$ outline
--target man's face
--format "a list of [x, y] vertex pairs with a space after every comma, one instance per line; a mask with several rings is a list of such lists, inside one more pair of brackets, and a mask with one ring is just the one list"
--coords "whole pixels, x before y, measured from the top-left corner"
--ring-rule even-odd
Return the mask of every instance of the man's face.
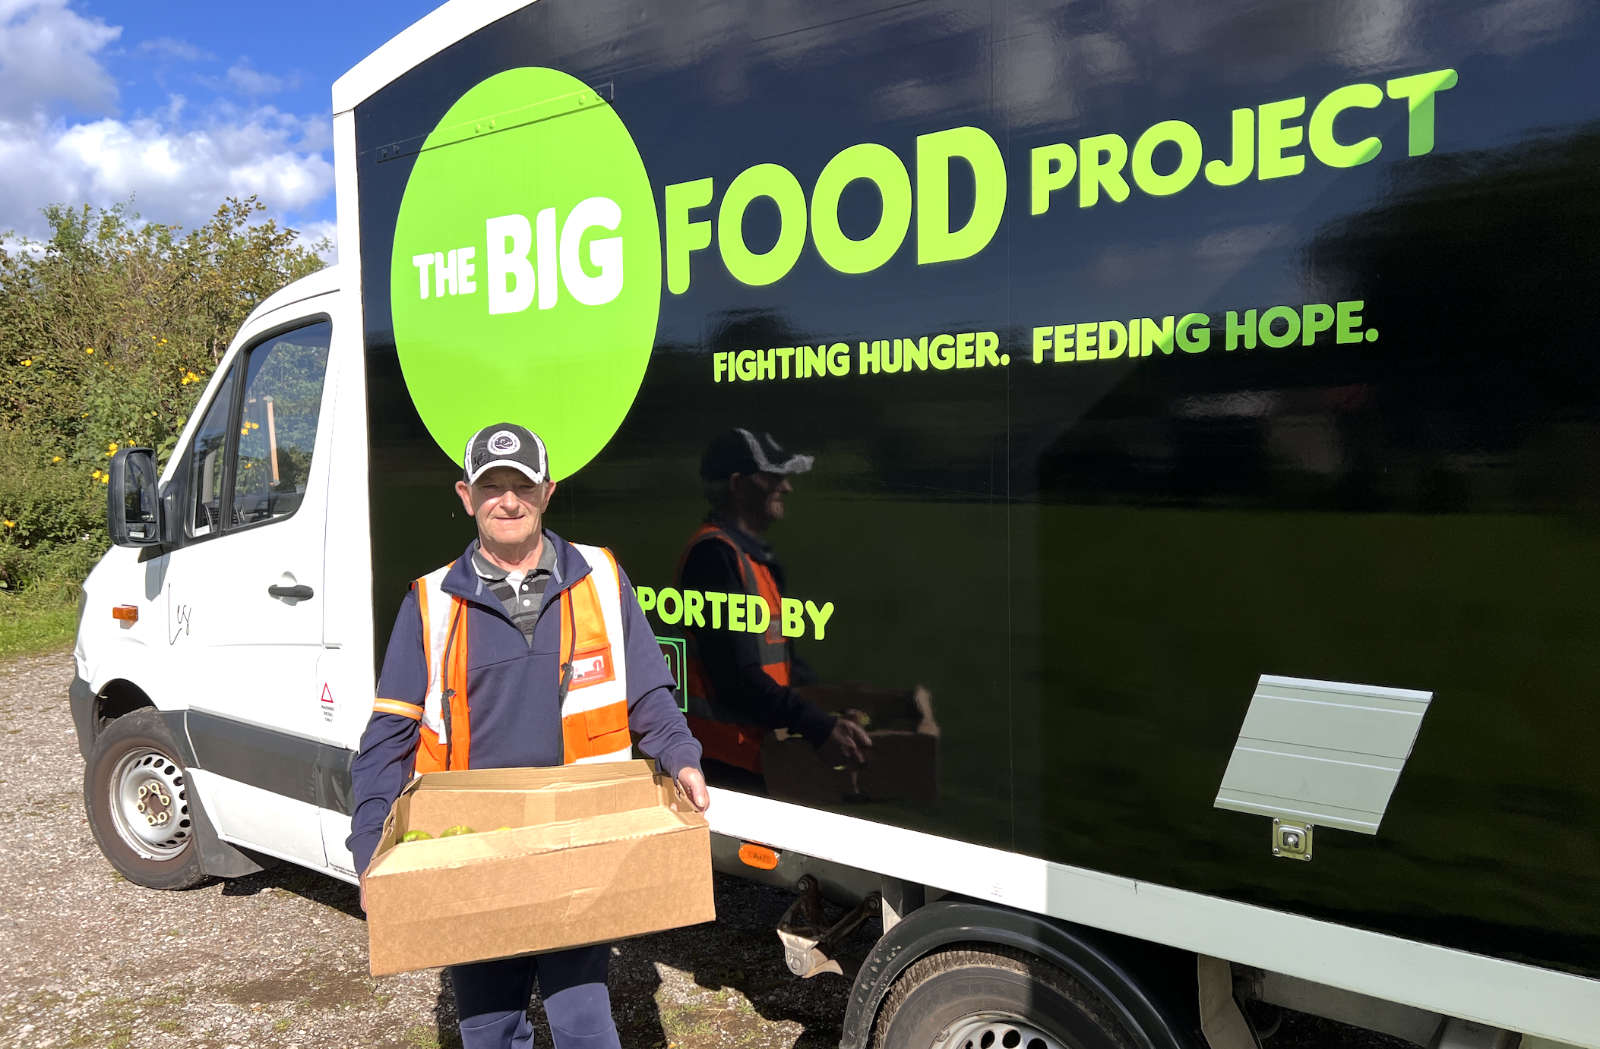
[[785, 512], [784, 495], [793, 490], [787, 476], [768, 472], [755, 472], [750, 474], [733, 476], [731, 485], [739, 517], [760, 531], [764, 531], [773, 523], [783, 518]]
[[495, 467], [482, 475], [470, 486], [463, 481], [457, 481], [456, 489], [465, 510], [475, 518], [481, 541], [500, 547], [518, 547], [532, 542], [541, 529], [543, 515], [555, 488], [555, 482], [537, 484], [518, 471], [509, 467]]

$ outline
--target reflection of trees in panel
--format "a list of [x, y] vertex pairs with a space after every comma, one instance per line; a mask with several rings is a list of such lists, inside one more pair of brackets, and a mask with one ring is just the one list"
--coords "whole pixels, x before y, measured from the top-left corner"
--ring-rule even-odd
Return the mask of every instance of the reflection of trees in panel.
[[1382, 456], [1392, 476], [1390, 498], [1422, 510], [1571, 505], [1593, 477], [1600, 366], [1584, 333], [1600, 268], [1600, 131], [1592, 128], [1568, 137], [1529, 141], [1501, 149], [1412, 160], [1388, 200], [1325, 231], [1311, 246], [1311, 264], [1342, 297], [1366, 298], [1382, 310], [1371, 323], [1382, 328], [1382, 340], [1363, 355], [1383, 360], [1384, 382], [1374, 387], [1361, 435], [1368, 457]]

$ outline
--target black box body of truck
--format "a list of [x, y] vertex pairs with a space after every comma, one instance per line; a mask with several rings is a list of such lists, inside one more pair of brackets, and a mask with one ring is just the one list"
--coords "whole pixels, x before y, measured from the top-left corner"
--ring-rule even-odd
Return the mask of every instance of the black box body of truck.
[[[688, 288], [663, 282], [652, 353], [628, 412], [597, 456], [561, 478], [548, 524], [567, 539], [611, 547], [637, 587], [666, 591], [707, 508], [698, 469], [707, 442], [732, 426], [765, 432], [814, 459], [767, 536], [784, 567], [787, 595], [833, 609], [822, 631], [807, 619], [793, 649], [821, 682], [930, 694], [938, 725], [935, 797], [850, 792], [809, 803], [900, 828], [1600, 979], [1600, 730], [1594, 593], [1600, 589], [1600, 365], [1590, 333], [1600, 275], [1600, 16], [1579, 4], [1507, 25], [1492, 2], [1415, 4], [1379, 26], [1356, 4], [1178, 6], [780, 3], [737, 18], [720, 6], [540, 1], [450, 46], [356, 107], [377, 638], [385, 638], [408, 581], [458, 555], [472, 532], [451, 489], [461, 470], [414, 409], [395, 345], [389, 249], [410, 173], [449, 106], [495, 70], [556, 68], [599, 91], [633, 137], [672, 240], [670, 187], [712, 179], [711, 201], [690, 217], [715, 221], [726, 189], [752, 165], [781, 164], [813, 203], [820, 172], [843, 149], [870, 142], [896, 154], [916, 191], [918, 136], [974, 127], [996, 146], [1005, 168], [1004, 209], [981, 248], [961, 258], [919, 261], [917, 218], [897, 251], [868, 272], [842, 273], [817, 247], [813, 228], [781, 279], [752, 285], [729, 270], [716, 238], [688, 252]], [[1311, 863], [1272, 856], [1268, 819], [1215, 804], [1262, 675], [1410, 690], [1431, 696], [1373, 834], [1319, 825]], [[539, 428], [541, 406], [562, 399], [533, 364], [525, 388], [476, 389], [488, 413]], [[836, 221], [845, 238], [863, 242], [898, 205], [860, 179], [838, 195]], [[947, 169], [947, 235], [994, 198], [984, 168], [955, 159]], [[779, 250], [780, 203], [758, 196], [739, 218], [751, 254]], [[993, 333], [991, 354], [970, 339], [968, 365], [907, 362], [931, 336]], [[844, 364], [800, 375], [798, 348], [838, 346]], [[654, 611], [663, 638], [685, 634]]]

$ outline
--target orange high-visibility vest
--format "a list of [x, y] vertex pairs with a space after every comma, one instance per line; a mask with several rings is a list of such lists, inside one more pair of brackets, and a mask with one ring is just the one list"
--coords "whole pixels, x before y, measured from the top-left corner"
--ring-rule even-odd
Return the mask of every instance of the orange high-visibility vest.
[[[631, 759], [633, 746], [628, 724], [625, 654], [619, 571], [609, 549], [571, 544], [590, 565], [591, 572], [560, 594], [560, 651], [571, 668], [562, 708], [563, 764]], [[379, 699], [377, 709], [419, 718], [422, 722], [414, 772], [418, 773], [471, 768], [471, 721], [468, 700], [468, 602], [440, 588], [450, 563], [413, 582], [422, 624], [423, 652], [429, 684], [422, 707]], [[561, 665], [550, 687], [560, 691]], [[398, 704], [410, 709], [390, 709]]]
[[[686, 675], [686, 717], [691, 730], [701, 743], [705, 757], [758, 773], [762, 771], [760, 744], [768, 728], [744, 722], [726, 705], [718, 702], [691, 634], [689, 639]], [[690, 549], [703, 540], [712, 539], [727, 544], [735, 554], [742, 585], [746, 593], [762, 597], [769, 609], [769, 625], [759, 642], [762, 670], [778, 684], [788, 686], [791, 680], [791, 664], [788, 644], [782, 633], [781, 598], [775, 578], [767, 566], [752, 559], [725, 529], [707, 522], [691, 538], [679, 566], [679, 576]]]

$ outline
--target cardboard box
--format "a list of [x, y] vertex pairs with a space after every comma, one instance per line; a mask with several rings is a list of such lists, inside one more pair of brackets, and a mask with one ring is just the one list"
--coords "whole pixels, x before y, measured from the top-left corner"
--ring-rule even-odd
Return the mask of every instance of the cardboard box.
[[817, 685], [800, 688], [807, 699], [828, 711], [851, 717], [866, 728], [873, 744], [866, 765], [856, 770], [826, 764], [818, 750], [799, 737], [782, 732], [768, 734], [762, 745], [762, 767], [768, 793], [775, 799], [802, 803], [831, 804], [882, 801], [929, 803], [938, 799], [938, 726], [933, 716], [931, 698], [926, 689], [892, 690], [856, 685]]
[[[677, 786], [649, 762], [637, 760], [546, 768], [455, 771], [422, 775], [404, 790], [390, 812], [366, 881], [371, 973], [377, 975], [574, 947], [714, 920], [708, 825], [685, 799], [674, 812]], [[457, 825], [471, 826], [477, 833], [441, 838], [439, 832]], [[402, 842], [409, 830], [425, 830], [433, 839]]]

